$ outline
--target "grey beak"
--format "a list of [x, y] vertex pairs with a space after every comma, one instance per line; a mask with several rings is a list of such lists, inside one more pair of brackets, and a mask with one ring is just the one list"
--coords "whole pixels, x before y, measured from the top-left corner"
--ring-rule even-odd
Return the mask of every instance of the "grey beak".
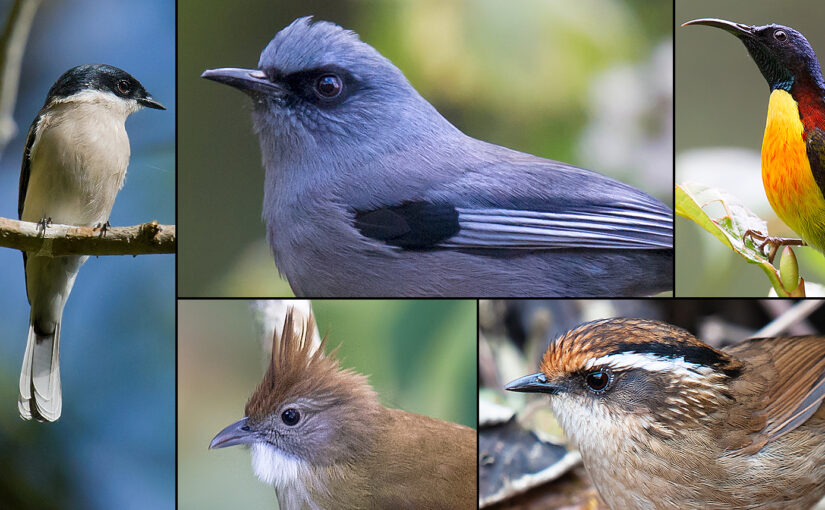
[[283, 96], [286, 92], [283, 87], [269, 80], [269, 79], [263, 71], [255, 69], [229, 68], [218, 68], [202, 72], [201, 77], [234, 87], [249, 94], [262, 94], [278, 96]]
[[138, 103], [145, 107], [162, 110], [167, 109], [163, 105], [155, 100], [150, 96], [147, 95], [145, 98], [138, 99]]
[[700, 19], [692, 20], [682, 24], [682, 26], [695, 25], [704, 25], [722, 29], [740, 38], [748, 38], [753, 37], [754, 26], [729, 21], [720, 19], [710, 18], [706, 18], [704, 19]]
[[244, 418], [228, 426], [222, 430], [214, 437], [209, 446], [209, 449], [214, 449], [243, 444], [249, 444], [256, 441], [255, 435], [247, 425], [247, 417]]
[[505, 386], [506, 390], [517, 392], [539, 393], [556, 394], [563, 391], [563, 387], [555, 384], [549, 383], [544, 373], [540, 372], [539, 373], [531, 374], [512, 381]]

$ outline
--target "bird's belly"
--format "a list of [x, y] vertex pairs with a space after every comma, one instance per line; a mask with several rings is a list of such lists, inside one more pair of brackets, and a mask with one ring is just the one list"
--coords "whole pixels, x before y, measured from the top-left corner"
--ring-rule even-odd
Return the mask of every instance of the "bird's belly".
[[778, 89], [771, 93], [761, 155], [763, 185], [769, 202], [779, 218], [808, 242], [822, 249], [820, 240], [825, 241], [825, 200], [813, 176], [807, 154], [803, 130], [796, 102], [788, 92]]
[[129, 159], [129, 141], [123, 125], [116, 122], [101, 123], [87, 116], [83, 121], [67, 122], [59, 112], [45, 119], [40, 140], [32, 147], [29, 178], [22, 216], [23, 221], [36, 221], [50, 217], [53, 222], [74, 225], [92, 225], [107, 221], [116, 195], [123, 183]]

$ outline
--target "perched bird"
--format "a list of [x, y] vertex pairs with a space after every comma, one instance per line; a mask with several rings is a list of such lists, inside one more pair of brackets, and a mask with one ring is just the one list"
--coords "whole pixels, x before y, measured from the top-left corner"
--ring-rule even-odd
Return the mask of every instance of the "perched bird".
[[[770, 95], [761, 155], [762, 179], [768, 200], [778, 217], [803, 238], [806, 243], [825, 253], [825, 150], [825, 85], [816, 55], [804, 36], [792, 28], [780, 25], [752, 26], [719, 19], [696, 19], [682, 25], [705, 25], [722, 29], [734, 35], [742, 41], [770, 87]], [[748, 235], [761, 242], [760, 250], [769, 247], [769, 257], [772, 261], [779, 246], [803, 244], [801, 240], [773, 237], [750, 230]]]
[[476, 505], [476, 433], [472, 428], [381, 406], [365, 377], [350, 370], [342, 370], [333, 355], [324, 355], [325, 338], [315, 350], [311, 341], [314, 329], [314, 319], [296, 324], [294, 311], [289, 310], [280, 340], [274, 334], [271, 362], [262, 381], [246, 405], [244, 418], [223, 429], [211, 442], [210, 449], [242, 444], [251, 446], [253, 470], [259, 479], [275, 488], [281, 510], [310, 509], [474, 509]]
[[241, 89], [254, 100], [253, 124], [258, 134], [266, 173], [263, 213], [277, 266], [298, 296], [564, 296], [650, 294], [672, 288], [672, 210], [645, 193], [597, 173], [476, 140], [459, 131], [418, 94], [397, 67], [353, 33], [334, 24], [303, 17], [281, 30], [263, 51], [257, 69], [224, 68], [205, 71], [201, 76]]
[[613, 509], [808, 509], [825, 495], [825, 406], [821, 406], [825, 391], [825, 336], [752, 339], [723, 350], [715, 350], [681, 329], [661, 322], [633, 319], [607, 319], [584, 324], [552, 342], [544, 355], [540, 372], [508, 383], [507, 390], [550, 394], [550, 404], [563, 430], [581, 452], [584, 466], [604, 502]]
[[[139, 82], [123, 70], [107, 65], [82, 65], [66, 71], [49, 90], [45, 103], [30, 127], [23, 157], [19, 189], [18, 213], [21, 220], [40, 223], [46, 229], [51, 222], [77, 226], [98, 226], [105, 229], [117, 193], [122, 186], [130, 157], [129, 141], [125, 128], [126, 118], [144, 106], [157, 109], [165, 108], [150, 96]], [[18, 405], [21, 418], [54, 421], [60, 417], [62, 406], [59, 365], [59, 345], [63, 310], [79, 269], [88, 256], [65, 256], [55, 257], [23, 252], [28, 300], [31, 306], [27, 344], [21, 372]]]

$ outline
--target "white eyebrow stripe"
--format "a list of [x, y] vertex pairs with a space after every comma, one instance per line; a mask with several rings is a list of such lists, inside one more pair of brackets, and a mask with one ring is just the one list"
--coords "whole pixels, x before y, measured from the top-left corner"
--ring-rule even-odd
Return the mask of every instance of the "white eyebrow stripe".
[[589, 369], [595, 366], [608, 366], [617, 369], [625, 369], [636, 368], [654, 372], [666, 372], [687, 377], [694, 377], [698, 374], [705, 375], [713, 371], [711, 367], [685, 361], [684, 357], [673, 358], [660, 356], [649, 353], [626, 352], [619, 354], [613, 354], [590, 360], [585, 364], [585, 368]]

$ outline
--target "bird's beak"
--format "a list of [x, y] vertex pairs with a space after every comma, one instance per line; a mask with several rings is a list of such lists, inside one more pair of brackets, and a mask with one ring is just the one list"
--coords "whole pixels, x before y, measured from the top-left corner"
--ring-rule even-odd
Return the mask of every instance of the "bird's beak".
[[146, 97], [137, 100], [139, 104], [146, 107], [156, 109], [163, 110], [167, 109], [163, 105], [155, 100], [150, 96], [147, 95]]
[[264, 94], [279, 97], [284, 95], [286, 91], [282, 86], [269, 80], [269, 79], [263, 71], [255, 69], [229, 68], [218, 68], [202, 72], [201, 77], [231, 86], [249, 94]]
[[728, 32], [736, 36], [741, 39], [746, 38], [752, 38], [756, 27], [749, 25], [729, 21], [720, 19], [708, 18], [692, 20], [682, 24], [682, 26], [695, 25], [704, 25], [719, 28]]
[[565, 390], [562, 386], [548, 382], [544, 373], [540, 372], [534, 374], [528, 375], [512, 381], [505, 386], [506, 390], [518, 392], [556, 394]]
[[214, 437], [209, 446], [209, 449], [213, 449], [222, 448], [235, 445], [252, 443], [256, 441], [255, 435], [247, 425], [247, 417], [244, 418], [228, 426], [222, 430]]

